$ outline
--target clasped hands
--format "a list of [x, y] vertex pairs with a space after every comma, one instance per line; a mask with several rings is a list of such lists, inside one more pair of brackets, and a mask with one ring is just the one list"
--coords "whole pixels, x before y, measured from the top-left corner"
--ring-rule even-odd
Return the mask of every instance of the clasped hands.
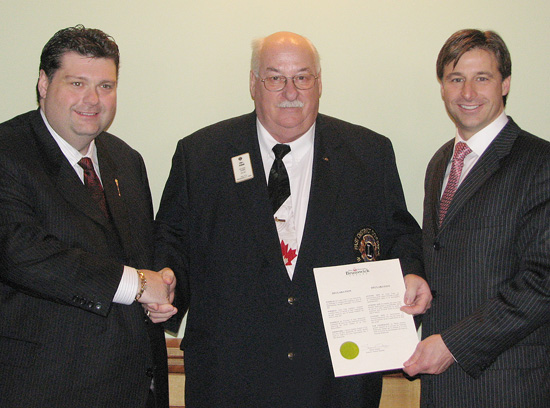
[[165, 321], [177, 313], [177, 308], [172, 305], [176, 283], [176, 279], [173, 271], [169, 268], [165, 268], [157, 272], [150, 270], [141, 270], [144, 274], [147, 281], [147, 286], [139, 300], [151, 320], [155, 323], [160, 323]]

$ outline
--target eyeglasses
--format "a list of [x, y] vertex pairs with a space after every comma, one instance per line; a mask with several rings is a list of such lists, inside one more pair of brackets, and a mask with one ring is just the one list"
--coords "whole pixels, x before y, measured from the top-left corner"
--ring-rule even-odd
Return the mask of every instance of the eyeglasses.
[[263, 79], [260, 79], [263, 83], [266, 89], [273, 92], [280, 91], [285, 88], [288, 79], [292, 79], [294, 85], [297, 89], [302, 90], [306, 90], [310, 89], [314, 86], [315, 82], [319, 77], [309, 73], [299, 74], [292, 77], [287, 77], [280, 75], [276, 75], [267, 77]]

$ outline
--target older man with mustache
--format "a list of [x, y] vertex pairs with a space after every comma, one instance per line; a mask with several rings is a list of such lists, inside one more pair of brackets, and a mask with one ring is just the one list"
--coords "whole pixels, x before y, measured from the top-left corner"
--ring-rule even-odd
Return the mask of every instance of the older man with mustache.
[[[250, 78], [250, 91], [255, 103], [255, 112], [209, 126], [181, 140], [178, 144], [158, 215], [157, 260], [175, 271], [179, 281], [175, 301], [180, 313], [189, 311], [183, 346], [186, 362], [186, 407], [344, 407], [349, 408], [378, 407], [382, 381], [380, 373], [335, 379], [323, 326], [312, 268], [352, 263], [363, 258], [353, 245], [360, 235], [377, 237], [375, 243], [378, 259], [400, 258], [405, 276], [407, 313], [424, 313], [432, 297], [422, 274], [420, 227], [407, 211], [391, 144], [388, 139], [365, 128], [318, 114], [322, 85], [319, 55], [310, 40], [296, 34], [280, 32], [254, 42]], [[150, 311], [155, 318], [163, 311]]]

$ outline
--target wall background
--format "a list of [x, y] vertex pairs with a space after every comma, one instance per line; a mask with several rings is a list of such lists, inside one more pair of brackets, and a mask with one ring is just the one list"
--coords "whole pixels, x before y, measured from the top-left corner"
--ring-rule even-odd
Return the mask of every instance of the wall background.
[[323, 92], [320, 112], [368, 127], [392, 139], [409, 210], [421, 222], [424, 172], [428, 161], [439, 146], [454, 136], [454, 127], [445, 112], [435, 74], [435, 61], [442, 44], [456, 30], [464, 28], [494, 29], [505, 39], [512, 56], [513, 67], [512, 84], [506, 112], [524, 129], [549, 140], [550, 116], [548, 110], [550, 51], [550, 2], [543, 0], [520, 2], [493, 0], [465, 0], [458, 2], [439, 0], [317, 0], [281, 0], [269, 3], [256, 0], [205, 0], [201, 2], [188, 0], [97, 0], [91, 3], [78, 0], [35, 1], [27, 0], [0, 0], [0, 122], [36, 107], [35, 92], [40, 51], [47, 41], [58, 29], [78, 24], [101, 29], [114, 37], [121, 50], [121, 65], [118, 95], [118, 113], [110, 130], [141, 152], [147, 165], [154, 202], [157, 209], [177, 140], [209, 124], [251, 111], [254, 107], [248, 89], [250, 43], [252, 39], [283, 30], [296, 32], [310, 38], [319, 50], [322, 60]]

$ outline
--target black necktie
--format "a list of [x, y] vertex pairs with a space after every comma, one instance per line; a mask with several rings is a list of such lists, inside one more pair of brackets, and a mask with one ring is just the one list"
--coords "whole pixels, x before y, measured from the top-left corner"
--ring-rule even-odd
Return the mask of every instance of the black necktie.
[[269, 174], [268, 188], [269, 196], [272, 204], [273, 212], [274, 214], [287, 199], [290, 195], [290, 185], [287, 171], [282, 159], [291, 150], [290, 146], [283, 144], [277, 144], [272, 149], [275, 154], [275, 159]]
[[84, 182], [86, 186], [90, 192], [94, 200], [97, 202], [105, 216], [109, 219], [109, 214], [107, 208], [105, 196], [101, 183], [94, 169], [93, 164], [90, 158], [84, 157], [77, 163], [82, 167], [84, 171]]

